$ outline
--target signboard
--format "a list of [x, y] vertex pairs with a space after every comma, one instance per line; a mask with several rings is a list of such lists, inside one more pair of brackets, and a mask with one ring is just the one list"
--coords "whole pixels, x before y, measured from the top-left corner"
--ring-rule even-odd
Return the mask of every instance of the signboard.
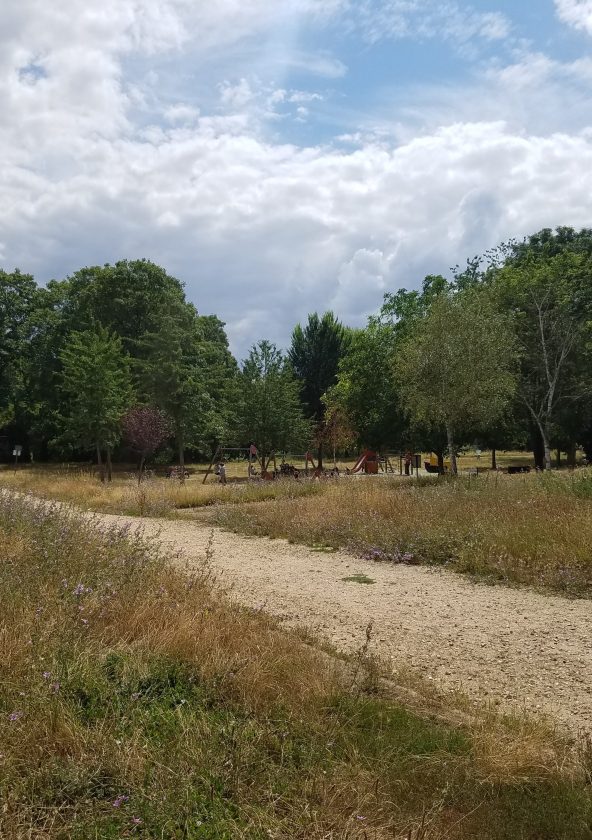
[[22, 454], [22, 449], [24, 448], [20, 445], [15, 445], [13, 451], [13, 456], [18, 457]]

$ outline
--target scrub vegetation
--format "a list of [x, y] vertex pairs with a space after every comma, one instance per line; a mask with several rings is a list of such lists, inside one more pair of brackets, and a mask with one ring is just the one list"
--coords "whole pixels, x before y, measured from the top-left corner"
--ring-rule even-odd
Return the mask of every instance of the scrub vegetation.
[[0, 598], [3, 605], [0, 634], [0, 835], [9, 838], [235, 838], [360, 838], [526, 840], [582, 840], [591, 836], [590, 752], [527, 720], [464, 713], [427, 694], [408, 707], [395, 699], [363, 647], [352, 663], [333, 659], [279, 629], [266, 615], [232, 606], [216, 588], [207, 559], [191, 576], [173, 567], [157, 547], [122, 529], [109, 529], [59, 508], [6, 494], [0, 496]]

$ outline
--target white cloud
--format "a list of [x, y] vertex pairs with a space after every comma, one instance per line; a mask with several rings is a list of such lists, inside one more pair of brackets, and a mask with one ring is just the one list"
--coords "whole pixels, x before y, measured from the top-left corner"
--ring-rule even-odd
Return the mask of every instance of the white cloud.
[[[373, 131], [352, 119], [345, 152], [330, 143], [297, 147], [265, 131], [265, 118], [275, 110], [310, 122], [319, 106], [327, 107], [328, 93], [291, 88], [289, 81], [230, 72], [234, 46], [243, 38], [256, 43], [273, 27], [306, 22], [321, 25], [348, 4], [340, 0], [288, 0], [281, 4], [267, 0], [100, 0], [62, 0], [58, 5], [39, 0], [11, 0], [0, 35], [0, 183], [5, 211], [0, 217], [0, 254], [6, 267], [17, 265], [44, 280], [89, 264], [145, 256], [156, 260], [187, 283], [188, 293], [202, 311], [215, 311], [228, 321], [234, 346], [240, 351], [263, 334], [284, 343], [295, 321], [313, 310], [333, 306], [347, 321], [360, 324], [377, 307], [386, 288], [417, 285], [424, 273], [440, 271], [504, 239], [555, 224], [589, 225], [592, 212], [592, 133], [584, 131], [587, 111], [577, 104], [592, 76], [588, 59], [563, 65], [536, 53], [492, 69], [471, 88], [417, 97], [417, 113], [404, 112], [405, 131], [393, 132], [391, 122]], [[431, 1], [421, 24], [408, 15], [405, 24], [422, 37], [473, 33], [482, 38], [503, 38], [504, 22], [450, 3], [447, 27]], [[284, 64], [331, 78], [345, 74], [345, 63], [326, 52], [308, 54], [295, 36]], [[196, 75], [209, 70], [227, 49], [230, 59], [208, 83], [210, 105], [192, 99]], [[381, 3], [391, 37], [397, 37], [393, 11], [405, 12], [404, 3]], [[179, 87], [169, 80], [160, 63], [172, 55], [178, 57]], [[373, 39], [368, 2], [361, 18], [367, 40]], [[145, 60], [144, 69], [134, 74], [129, 66]], [[407, 0], [407, 12], [418, 11], [418, 1]]]
[[228, 108], [240, 110], [253, 101], [255, 95], [248, 81], [243, 77], [238, 83], [234, 84], [228, 81], [223, 82], [219, 86], [222, 104]]
[[476, 38], [492, 41], [502, 40], [510, 35], [511, 25], [507, 17], [499, 12], [477, 12], [472, 6], [451, 1], [443, 2], [439, 0], [383, 0], [379, 4], [374, 0], [360, 0], [351, 6], [352, 25], [360, 28], [366, 40], [372, 43], [386, 39], [419, 38], [426, 39], [437, 38], [454, 41], [458, 45], [463, 45]]
[[150, 256], [186, 281], [190, 295], [204, 311], [215, 311], [228, 320], [235, 348], [265, 334], [284, 342], [294, 321], [311, 310], [332, 304], [346, 320], [359, 323], [379, 305], [383, 289], [416, 284], [425, 272], [446, 270], [448, 266], [511, 235], [521, 235], [545, 225], [589, 223], [592, 202], [592, 137], [557, 135], [546, 137], [512, 135], [503, 124], [458, 124], [392, 149], [369, 145], [347, 154], [330, 148], [303, 149], [266, 143], [243, 133], [214, 133], [200, 122], [197, 129], [167, 130], [150, 142], [93, 140], [86, 157], [55, 182], [42, 173], [10, 168], [3, 185], [4, 200], [14, 209], [0, 231], [10, 261], [39, 273], [130, 256]]
[[172, 124], [182, 124], [195, 123], [200, 115], [200, 110], [184, 103], [177, 103], [166, 108], [164, 114], [166, 121]]
[[592, 0], [555, 0], [556, 9], [559, 17], [563, 22], [576, 28], [585, 31], [589, 34], [592, 34]]

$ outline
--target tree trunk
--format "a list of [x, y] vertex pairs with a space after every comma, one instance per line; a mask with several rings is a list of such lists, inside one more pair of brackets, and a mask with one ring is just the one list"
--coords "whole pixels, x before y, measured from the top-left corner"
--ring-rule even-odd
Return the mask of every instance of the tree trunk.
[[497, 452], [494, 446], [491, 451], [491, 470], [496, 472], [497, 468]]
[[556, 459], [557, 469], [561, 469], [561, 450], [558, 448], [556, 452]]
[[99, 470], [100, 481], [103, 483], [105, 480], [105, 478], [103, 466], [100, 446], [98, 443], [96, 446], [97, 459], [97, 463]]
[[545, 471], [551, 471], [552, 467], [552, 463], [550, 446], [546, 432], [542, 427], [541, 430], [541, 435], [543, 440]]
[[108, 482], [112, 482], [112, 470], [111, 451], [111, 447], [108, 446], [106, 450], [107, 477]]
[[454, 440], [454, 436], [452, 426], [448, 423], [446, 427], [448, 441], [448, 445], [451, 467], [451, 474], [455, 476], [458, 474], [457, 464]]
[[321, 469], [323, 468], [323, 441], [320, 441], [318, 447], [318, 468]]
[[140, 459], [140, 461], [138, 471], [138, 485], [140, 484], [142, 480], [145, 461], [145, 457], [143, 454]]
[[184, 484], [185, 478], [185, 462], [184, 441], [183, 436], [180, 435], [178, 439], [178, 445], [180, 481]]
[[532, 425], [532, 449], [536, 468], [541, 470], [544, 469], [545, 463], [545, 453], [542, 435], [539, 428]]
[[568, 447], [567, 456], [567, 461], [569, 469], [575, 469], [576, 465], [577, 449], [576, 442], [571, 440]]
[[444, 454], [441, 450], [436, 453], [437, 455], [438, 469], [440, 474], [444, 474]]

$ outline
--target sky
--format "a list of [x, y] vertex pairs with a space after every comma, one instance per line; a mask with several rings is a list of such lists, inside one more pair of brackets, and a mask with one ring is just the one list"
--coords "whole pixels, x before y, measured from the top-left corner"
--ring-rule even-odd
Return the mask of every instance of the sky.
[[419, 287], [425, 274], [442, 273], [503, 241], [559, 225], [592, 226], [592, 0], [152, 0], [3, 0], [0, 15], [0, 267], [31, 272], [41, 284], [85, 266], [145, 257], [157, 262], [185, 284], [187, 296], [203, 314], [215, 313], [226, 322], [232, 349], [241, 358], [260, 337], [287, 346], [293, 326], [310, 312], [331, 309], [347, 324], [360, 327], [379, 308], [385, 291]]

